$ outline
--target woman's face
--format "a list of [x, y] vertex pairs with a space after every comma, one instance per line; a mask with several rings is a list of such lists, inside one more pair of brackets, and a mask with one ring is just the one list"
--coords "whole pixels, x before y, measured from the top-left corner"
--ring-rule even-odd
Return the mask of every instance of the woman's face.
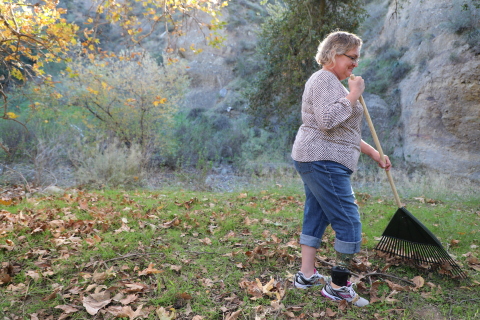
[[336, 75], [339, 80], [343, 80], [349, 77], [353, 73], [353, 69], [358, 66], [358, 62], [360, 55], [360, 48], [357, 47], [349, 51], [344, 54], [338, 55], [335, 56], [335, 65], [331, 64], [325, 67], [326, 69], [332, 72]]

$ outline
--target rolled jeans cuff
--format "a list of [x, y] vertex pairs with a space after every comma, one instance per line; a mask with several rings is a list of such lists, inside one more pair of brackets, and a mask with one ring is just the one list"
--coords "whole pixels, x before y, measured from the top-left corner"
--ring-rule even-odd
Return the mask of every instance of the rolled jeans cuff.
[[299, 243], [302, 245], [305, 245], [316, 248], [317, 249], [320, 247], [321, 243], [321, 239], [319, 238], [303, 234], [301, 234]]
[[334, 249], [338, 252], [346, 254], [351, 254], [358, 253], [360, 250], [361, 244], [361, 240], [357, 242], [348, 242], [342, 241], [337, 238], [335, 240]]

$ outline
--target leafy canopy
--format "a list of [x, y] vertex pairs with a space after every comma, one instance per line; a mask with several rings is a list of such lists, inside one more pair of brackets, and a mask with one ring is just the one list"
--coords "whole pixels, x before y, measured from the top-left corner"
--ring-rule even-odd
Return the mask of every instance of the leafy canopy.
[[366, 16], [366, 12], [362, 7], [362, 1], [358, 0], [283, 0], [267, 5], [269, 16], [263, 24], [259, 36], [258, 53], [264, 62], [263, 68], [258, 74], [256, 79], [247, 91], [247, 95], [249, 102], [249, 113], [253, 116], [256, 125], [278, 130], [280, 128], [292, 132], [297, 129], [299, 121], [301, 98], [305, 82], [314, 71], [318, 69], [318, 65], [314, 59], [318, 45], [326, 35], [338, 29], [351, 32], [355, 31]]
[[62, 84], [59, 90], [62, 94], [64, 103], [71, 106], [71, 115], [82, 119], [86, 128], [92, 129], [96, 132], [111, 133], [127, 145], [138, 144], [144, 149], [151, 148], [164, 148], [170, 139], [170, 130], [173, 124], [172, 120], [188, 84], [185, 65], [179, 62], [160, 65], [147, 53], [140, 54], [124, 52], [120, 57], [125, 59], [112, 58], [90, 61], [86, 58], [78, 58], [68, 64], [67, 71], [59, 80]]
[[[7, 94], [10, 84], [24, 84], [33, 79], [45, 82], [50, 80], [43, 70], [44, 65], [49, 62], [68, 61], [71, 47], [81, 42], [84, 55], [93, 60], [97, 55], [110, 56], [115, 54], [105, 52], [99, 47], [98, 30], [105, 24], [111, 24], [120, 27], [122, 31], [122, 42], [135, 46], [156, 31], [159, 26], [165, 27], [167, 35], [174, 37], [184, 34], [186, 29], [182, 23], [188, 18], [192, 18], [199, 28], [207, 28], [212, 32], [205, 36], [211, 45], [216, 46], [224, 40], [215, 31], [224, 25], [218, 18], [221, 8], [227, 5], [228, 1], [200, 0], [95, 0], [91, 2], [90, 13], [82, 22], [84, 29], [74, 23], [67, 21], [65, 17], [68, 10], [59, 7], [59, 0], [45, 0], [38, 2], [27, 0], [3, 0], [0, 5], [0, 95], [3, 99], [3, 113], [0, 112], [0, 119], [17, 121], [17, 115], [9, 109]], [[196, 18], [200, 11], [212, 20], [206, 24], [204, 20]], [[9, 152], [7, 148], [0, 143], [0, 147]], [[170, 45], [167, 51], [175, 51]]]

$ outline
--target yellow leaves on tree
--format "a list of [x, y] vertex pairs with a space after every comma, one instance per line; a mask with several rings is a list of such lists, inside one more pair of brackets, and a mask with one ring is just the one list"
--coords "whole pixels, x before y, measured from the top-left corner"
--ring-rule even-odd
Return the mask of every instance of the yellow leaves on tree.
[[19, 116], [17, 115], [13, 112], [8, 112], [7, 111], [6, 116], [11, 119], [15, 119]]
[[[165, 0], [161, 1], [157, 0], [113, 1], [106, 1], [98, 0], [93, 2], [93, 6], [95, 13], [95, 18], [90, 18], [85, 22], [95, 29], [105, 21], [109, 23], [115, 24], [121, 28], [126, 40], [134, 44], [138, 44], [155, 32], [158, 27], [166, 27], [166, 34], [168, 38], [180, 36], [186, 33], [186, 27], [182, 24], [187, 20], [184, 18], [194, 17], [193, 21], [199, 28], [206, 27], [211, 30], [217, 30], [223, 28], [224, 24], [219, 18], [221, 9], [228, 5], [228, 1], [206, 0]], [[199, 12], [211, 19], [210, 23], [206, 23], [197, 18]], [[86, 38], [89, 43], [95, 40], [96, 32], [93, 32]], [[212, 45], [218, 45], [214, 41], [210, 41]], [[139, 8], [142, 9], [138, 15]]]
[[[2, 61], [3, 75], [0, 84], [0, 95], [3, 99], [4, 105], [3, 119], [10, 120], [16, 119], [8, 114], [8, 98], [5, 84], [11, 83], [24, 84], [34, 78], [41, 79], [45, 82], [51, 82], [50, 77], [43, 70], [45, 63], [67, 61], [78, 43], [77, 39], [81, 38], [81, 52], [93, 63], [97, 57], [115, 57], [116, 55], [99, 48], [99, 28], [106, 24], [114, 24], [122, 29], [122, 43], [129, 45], [137, 45], [156, 31], [158, 27], [165, 28], [168, 40], [187, 33], [182, 23], [192, 18], [199, 28], [207, 27], [213, 31], [223, 27], [224, 23], [219, 20], [220, 10], [227, 5], [229, 1], [205, 0], [140, 0], [130, 1], [92, 0], [91, 11], [84, 16], [81, 31], [80, 26], [66, 20], [67, 9], [59, 8], [59, 0], [45, 0], [38, 2], [26, 0], [5, 0], [0, 3], [0, 61]], [[153, 106], [168, 105], [169, 97], [163, 97], [149, 102]], [[210, 44], [216, 46], [223, 40], [222, 36], [210, 34]], [[90, 86], [87, 90], [94, 95], [100, 95], [102, 91]], [[0, 147], [8, 154], [8, 148], [0, 143]], [[205, 16], [212, 21], [207, 24], [203, 22]], [[204, 13], [201, 19], [196, 18], [199, 12]], [[168, 58], [169, 64], [176, 59]], [[70, 77], [75, 77], [76, 73], [70, 73]], [[51, 96], [58, 99], [63, 96]], [[116, 123], [117, 128], [122, 123]]]
[[85, 122], [86, 127], [92, 126], [92, 134], [98, 135], [99, 133], [112, 134], [122, 142], [129, 145], [138, 144], [142, 148], [147, 145], [160, 148], [164, 148], [171, 140], [173, 117], [184, 94], [188, 85], [185, 65], [178, 63], [161, 66], [146, 51], [142, 55], [124, 52], [120, 55], [106, 58], [95, 58], [91, 61], [85, 57], [80, 57], [69, 63], [65, 74], [59, 79], [63, 84], [64, 91], [60, 92], [67, 104], [75, 106], [69, 116]]
[[31, 2], [23, 0], [7, 0], [0, 3], [0, 34], [2, 35], [0, 41], [0, 59], [6, 68], [7, 78], [13, 77], [18, 80], [25, 81], [26, 76], [32, 75], [35, 71], [37, 61], [55, 61], [61, 57], [68, 49], [71, 44], [75, 42], [75, 35], [78, 30], [78, 26], [67, 22], [60, 16], [66, 12], [66, 9], [57, 8], [58, 1], [52, 0], [46, 0], [41, 3], [31, 4]]

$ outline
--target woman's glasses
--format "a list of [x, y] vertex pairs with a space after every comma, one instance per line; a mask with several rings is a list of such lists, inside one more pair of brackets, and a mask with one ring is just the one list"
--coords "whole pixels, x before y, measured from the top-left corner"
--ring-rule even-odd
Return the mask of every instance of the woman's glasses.
[[355, 58], [346, 54], [342, 54], [345, 56], [351, 59], [354, 64], [358, 64], [360, 60], [359, 58]]

